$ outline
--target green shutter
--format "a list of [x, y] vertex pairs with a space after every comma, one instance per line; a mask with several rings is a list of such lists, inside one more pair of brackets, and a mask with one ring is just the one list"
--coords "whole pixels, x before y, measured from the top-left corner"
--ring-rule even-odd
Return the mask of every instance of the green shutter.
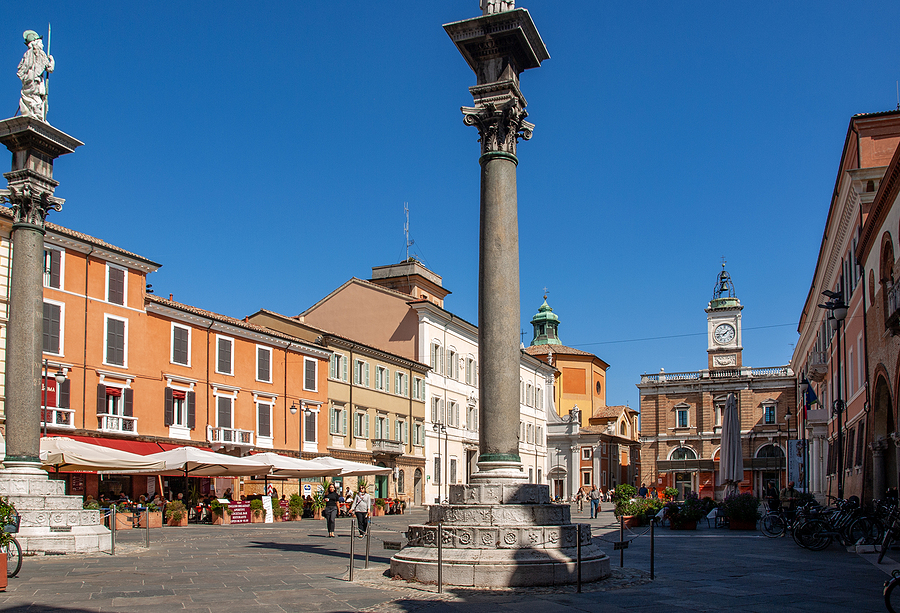
[[370, 418], [368, 414], [365, 415], [364, 426], [364, 436], [367, 440], [369, 438], [370, 426]]
[[348, 416], [347, 418], [348, 411], [345, 407], [341, 412], [343, 425], [342, 423], [342, 433], [345, 437], [347, 434], [347, 422]]

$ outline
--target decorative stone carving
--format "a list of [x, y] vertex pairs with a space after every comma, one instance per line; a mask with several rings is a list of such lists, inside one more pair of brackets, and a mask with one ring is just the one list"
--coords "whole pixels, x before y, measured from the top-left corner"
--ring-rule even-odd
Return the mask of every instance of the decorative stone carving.
[[475, 126], [479, 132], [482, 155], [494, 152], [503, 152], [516, 155], [518, 139], [530, 140], [535, 125], [525, 120], [527, 113], [524, 107], [524, 101], [517, 97], [512, 97], [502, 102], [488, 102], [475, 107], [462, 107], [465, 125]]
[[19, 111], [22, 116], [30, 116], [45, 121], [47, 91], [43, 73], [51, 73], [55, 68], [55, 62], [52, 56], [48, 56], [44, 51], [42, 39], [37, 33], [31, 30], [23, 32], [24, 41], [28, 48], [18, 66], [17, 74], [22, 83]]
[[509, 11], [515, 9], [515, 0], [480, 0], [480, 6], [483, 12], [483, 15], [489, 15]]
[[62, 207], [62, 200], [54, 197], [50, 193], [42, 191], [37, 192], [26, 182], [18, 187], [10, 184], [8, 196], [0, 196], [0, 202], [8, 203], [13, 212], [14, 224], [25, 224], [44, 229], [46, 216], [50, 210], [60, 211]]
[[732, 354], [725, 355], [715, 355], [713, 358], [713, 365], [717, 367], [736, 366], [736, 355]]

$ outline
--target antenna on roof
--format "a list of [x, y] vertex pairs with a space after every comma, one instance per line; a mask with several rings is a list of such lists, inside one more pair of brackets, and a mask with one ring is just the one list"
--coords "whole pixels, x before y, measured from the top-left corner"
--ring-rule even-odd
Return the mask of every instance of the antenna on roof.
[[404, 228], [405, 238], [406, 258], [405, 262], [409, 260], [409, 247], [413, 245], [415, 241], [412, 239], [410, 239], [409, 232], [409, 209], [408, 204], [406, 201], [404, 204], [405, 220]]

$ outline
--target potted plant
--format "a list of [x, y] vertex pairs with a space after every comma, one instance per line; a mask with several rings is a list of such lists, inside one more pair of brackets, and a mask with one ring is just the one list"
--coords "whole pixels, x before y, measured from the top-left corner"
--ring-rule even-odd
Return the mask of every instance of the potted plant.
[[176, 500], [168, 503], [165, 514], [168, 526], [186, 526], [188, 517], [187, 509], [182, 501]]
[[666, 487], [663, 492], [663, 496], [666, 501], [673, 501], [677, 498], [678, 494], [678, 490], [673, 487]]
[[312, 509], [313, 513], [313, 519], [322, 519], [322, 512], [325, 507], [324, 495], [320, 490], [313, 495]]
[[280, 521], [282, 520], [282, 509], [279, 504], [278, 500], [273, 499], [272, 504], [272, 509], [266, 513], [271, 513], [273, 522]]
[[691, 493], [686, 496], [684, 501], [680, 503], [673, 501], [666, 503], [665, 507], [666, 511], [665, 516], [670, 522], [670, 528], [674, 530], [692, 530], [696, 529], [697, 521], [704, 517], [703, 506], [696, 493]]
[[373, 516], [382, 516], [385, 514], [385, 510], [386, 502], [384, 498], [375, 498], [374, 503]]
[[639, 499], [629, 501], [622, 505], [617, 507], [617, 510], [622, 512], [619, 514], [625, 527], [635, 527], [644, 525], [646, 518], [646, 511], [649, 506], [647, 501]]
[[752, 493], [741, 493], [728, 496], [719, 506], [724, 516], [728, 518], [729, 528], [736, 530], [740, 529], [751, 530], [755, 529], [757, 521], [760, 517], [759, 506], [759, 499], [755, 497]]
[[635, 497], [637, 493], [637, 489], [629, 484], [618, 484], [612, 493], [612, 500], [615, 506], [614, 512], [617, 517], [620, 516], [627, 515], [625, 508]]
[[230, 524], [231, 510], [229, 506], [221, 504], [217, 499], [213, 499], [210, 504], [210, 508], [212, 516], [212, 524], [217, 525]]
[[131, 509], [128, 509], [124, 503], [120, 503], [113, 505], [116, 508], [115, 525], [116, 530], [129, 530], [133, 528], [133, 513]]
[[250, 501], [251, 517], [251, 523], [262, 523], [264, 520], [262, 514], [264, 507], [262, 500], [257, 498]]
[[[14, 532], [18, 532], [19, 517], [15, 508], [8, 498], [0, 498], [0, 548], [5, 551], [7, 546], [14, 540]], [[0, 555], [0, 587], [0, 591], [5, 591], [8, 585], [7, 570], [7, 566], [8, 560], [7, 555]]]
[[149, 516], [149, 528], [161, 528], [162, 524], [162, 511], [156, 503], [151, 502], [147, 504], [147, 512]]
[[295, 493], [290, 496], [288, 503], [288, 513], [291, 521], [300, 521], [303, 515], [304, 503], [303, 499], [300, 495]]

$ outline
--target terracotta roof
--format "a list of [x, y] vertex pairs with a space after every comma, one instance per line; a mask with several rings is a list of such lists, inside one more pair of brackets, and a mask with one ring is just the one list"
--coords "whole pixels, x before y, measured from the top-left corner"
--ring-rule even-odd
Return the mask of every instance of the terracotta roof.
[[581, 350], [565, 346], [566, 345], [533, 345], [525, 348], [525, 352], [532, 356], [543, 355], [547, 355], [548, 353], [559, 354], [580, 355], [596, 357], [594, 354]]
[[[137, 254], [128, 251], [97, 238], [84, 233], [75, 231], [50, 222], [46, 222], [46, 230], [100, 247], [144, 262], [158, 268], [162, 265]], [[0, 215], [13, 219], [12, 211], [7, 207], [0, 206]]]
[[623, 409], [629, 409], [629, 407], [619, 405], [621, 406], [605, 406], [599, 407], [593, 412], [592, 418], [616, 418], [619, 416]]

